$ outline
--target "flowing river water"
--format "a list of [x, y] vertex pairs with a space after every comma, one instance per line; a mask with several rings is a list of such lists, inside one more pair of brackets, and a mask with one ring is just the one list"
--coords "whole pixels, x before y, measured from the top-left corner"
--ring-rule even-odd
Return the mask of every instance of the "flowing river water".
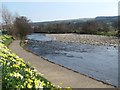
[[31, 34], [33, 35], [28, 35], [27, 38], [29, 41], [27, 45], [26, 44], [26, 49], [40, 56], [44, 57], [44, 58], [49, 60], [50, 61], [68, 68], [78, 72], [82, 74], [86, 75], [93, 78], [115, 86], [118, 86], [118, 47], [110, 46], [102, 46], [86, 44], [76, 43], [71, 42], [73, 43], [55, 41], [49, 38], [43, 34]]

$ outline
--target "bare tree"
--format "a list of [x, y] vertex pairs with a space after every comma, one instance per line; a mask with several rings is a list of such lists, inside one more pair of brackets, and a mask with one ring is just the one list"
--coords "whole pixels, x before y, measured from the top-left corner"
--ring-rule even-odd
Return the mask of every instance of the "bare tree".
[[14, 18], [12, 14], [7, 8], [7, 6], [6, 8], [3, 4], [2, 6], [2, 10], [1, 8], [2, 15], [2, 19], [3, 27], [6, 31], [7, 29], [8, 34], [12, 34], [13, 33], [13, 29], [14, 27], [13, 26]]

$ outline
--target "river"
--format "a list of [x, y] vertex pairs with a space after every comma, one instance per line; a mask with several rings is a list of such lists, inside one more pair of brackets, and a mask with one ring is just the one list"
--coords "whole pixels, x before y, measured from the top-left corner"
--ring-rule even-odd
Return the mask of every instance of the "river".
[[115, 86], [118, 86], [118, 47], [110, 46], [102, 46], [86, 44], [76, 43], [72, 43], [55, 41], [49, 38], [43, 34], [31, 34], [33, 35], [28, 35], [27, 38], [29, 41], [30, 42], [26, 45], [26, 49], [40, 56], [44, 57], [44, 58], [49, 60], [50, 61], [68, 68], [74, 71], [76, 71], [80, 73], [88, 76], [93, 78]]

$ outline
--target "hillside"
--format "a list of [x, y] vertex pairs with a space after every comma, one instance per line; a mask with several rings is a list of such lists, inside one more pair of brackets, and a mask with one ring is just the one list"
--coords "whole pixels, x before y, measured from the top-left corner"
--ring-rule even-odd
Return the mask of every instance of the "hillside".
[[112, 34], [116, 34], [117, 30], [116, 32], [117, 28], [118, 16], [97, 16], [99, 17], [91, 18], [82, 18], [78, 19], [62, 20], [55, 21], [41, 22], [35, 22], [31, 23], [32, 26], [34, 30], [34, 32], [45, 33], [73, 33], [88, 34], [107, 34], [105, 33], [110, 31], [111, 34], [111, 30], [112, 31], [116, 31], [114, 32], [112, 32]]
[[85, 22], [91, 20], [101, 21], [108, 22], [113, 22], [118, 20], [118, 16], [97, 16], [99, 17], [91, 18], [83, 18], [77, 19], [63, 20], [52, 21], [42, 22], [34, 22], [30, 24], [33, 26], [37, 26], [41, 24], [49, 24], [50, 23], [54, 24], [65, 23], [80, 23]]

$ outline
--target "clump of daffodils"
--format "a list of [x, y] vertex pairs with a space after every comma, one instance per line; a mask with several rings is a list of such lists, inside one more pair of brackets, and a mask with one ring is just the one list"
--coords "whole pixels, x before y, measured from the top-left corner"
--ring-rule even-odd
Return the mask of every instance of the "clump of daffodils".
[[18, 57], [16, 54], [12, 53], [12, 51], [7, 48], [4, 44], [4, 41], [8, 39], [9, 37], [10, 39], [10, 36], [4, 35], [5, 36], [0, 36], [0, 67], [2, 71], [2, 88], [3, 90], [9, 88], [45, 88], [54, 89], [55, 87], [41, 75], [36, 72], [36, 69], [33, 69], [32, 67], [25, 63], [23, 59]]

